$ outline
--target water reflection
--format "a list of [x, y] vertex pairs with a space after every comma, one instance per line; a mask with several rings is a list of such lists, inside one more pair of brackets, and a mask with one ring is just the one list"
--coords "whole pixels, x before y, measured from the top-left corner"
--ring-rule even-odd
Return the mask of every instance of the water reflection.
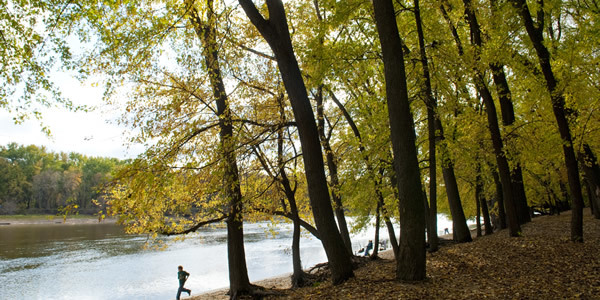
[[[228, 286], [226, 235], [226, 228], [203, 228], [199, 233], [190, 235], [183, 241], [173, 243], [165, 250], [145, 249], [146, 236], [125, 234], [119, 226], [112, 224], [89, 224], [71, 225], [58, 224], [54, 225], [20, 225], [0, 226], [0, 300], [31, 299], [174, 299], [178, 285], [176, 274], [178, 265], [183, 265], [191, 275], [186, 286], [192, 289], [195, 294]], [[244, 224], [246, 256], [250, 280], [254, 281], [292, 272], [291, 251], [292, 230], [289, 224], [278, 224], [276, 237], [266, 233], [267, 224]], [[306, 268], [327, 260], [319, 240], [303, 237], [301, 244], [302, 266]], [[352, 236], [354, 250], [360, 249], [374, 234], [374, 228]], [[438, 228], [450, 227], [447, 219], [438, 218]], [[164, 239], [172, 242], [173, 237]], [[383, 230], [382, 239], [387, 235]]]
[[[77, 225], [20, 225], [0, 226], [0, 299], [173, 299], [177, 288], [176, 267], [181, 264], [192, 274], [187, 284], [196, 293], [228, 286], [226, 248], [226, 230], [222, 228], [206, 228], [197, 234], [189, 235], [184, 241], [173, 243], [165, 250], [145, 249], [146, 236], [126, 235], [119, 226], [112, 224], [81, 224]], [[246, 224], [244, 230], [249, 277], [253, 281], [291, 272], [291, 256], [288, 250], [291, 244], [291, 226], [282, 225], [276, 238], [265, 234], [265, 226], [258, 224]], [[303, 263], [307, 267], [326, 260], [319, 240], [304, 238], [302, 244]]]
[[[114, 224], [82, 224], [80, 225], [13, 225], [0, 227], [0, 257], [5, 259], [18, 258], [31, 258], [47, 256], [57, 253], [63, 253], [76, 252], [81, 250], [96, 249], [103, 249], [113, 251], [122, 247], [115, 247], [122, 239], [130, 241], [136, 239], [127, 238], [122, 229]], [[114, 253], [115, 256], [120, 253]]]

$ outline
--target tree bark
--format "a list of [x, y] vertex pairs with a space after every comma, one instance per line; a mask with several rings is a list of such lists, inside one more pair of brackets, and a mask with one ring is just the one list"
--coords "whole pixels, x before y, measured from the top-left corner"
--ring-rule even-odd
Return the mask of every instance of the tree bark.
[[585, 176], [584, 175], [583, 182], [583, 186], [585, 187], [588, 197], [588, 198], [590, 209], [592, 216], [596, 217], [595, 207], [596, 203], [595, 205], [596, 199], [595, 194], [591, 186], [591, 185]]
[[480, 220], [481, 218], [481, 200], [480, 202], [481, 195], [481, 191], [478, 192], [477, 189], [477, 185], [476, 188], [475, 196], [476, 208], [476, 236], [479, 237], [483, 236], [482, 235], [481, 222]]
[[588, 184], [588, 190], [590, 205], [593, 209], [592, 210], [596, 219], [600, 219], [600, 167], [594, 154], [591, 148], [588, 144], [583, 144], [583, 151], [579, 153], [579, 160], [581, 165], [584, 172], [584, 176]]
[[[441, 157], [442, 167], [442, 172], [444, 179], [447, 195], [453, 222], [453, 238], [460, 242], [468, 242], [472, 240], [466, 221], [458, 188], [454, 171], [454, 165], [449, 153], [445, 144], [441, 142], [445, 139], [442, 124], [438, 117], [436, 123], [436, 131], [439, 133], [437, 139], [440, 146], [439, 152]], [[455, 27], [452, 23], [449, 16], [446, 11], [444, 5], [448, 5], [446, 0], [440, 7], [443, 16], [447, 22], [455, 40], [458, 52], [461, 57], [464, 53], [464, 51], [461, 40]], [[462, 88], [466, 90], [466, 86]]]
[[[442, 150], [440, 152], [442, 155], [442, 173], [446, 187], [446, 191], [452, 217], [453, 221], [453, 237], [456, 242], [468, 242], [472, 241], [471, 234], [466, 222], [466, 218], [463, 210], [455, 174], [454, 171], [453, 163], [449, 157], [448, 159], [449, 154], [445, 146], [441, 146]], [[442, 132], [439, 129], [438, 132]]]
[[437, 232], [437, 183], [436, 160], [436, 119], [437, 101], [433, 95], [430, 76], [428, 60], [426, 53], [424, 35], [421, 21], [419, 0], [414, 0], [414, 12], [419, 42], [420, 58], [423, 70], [423, 79], [424, 81], [422, 91], [427, 108], [427, 114], [429, 162], [429, 197], [427, 231], [427, 238], [429, 245], [429, 251], [434, 252], [438, 250], [439, 240]]
[[386, 93], [394, 159], [394, 168], [398, 179], [397, 184], [400, 198], [399, 209], [401, 230], [396, 275], [397, 279], [413, 281], [426, 279], [425, 246], [425, 225], [426, 215], [424, 210], [420, 177], [415, 140], [414, 123], [408, 97], [402, 45], [397, 26], [393, 4], [391, 0], [373, 0], [376, 25], [382, 50], [386, 88]]
[[504, 204], [503, 195], [503, 191], [502, 184], [500, 180], [499, 176], [496, 170], [492, 170], [492, 175], [494, 180], [496, 191], [495, 195], [496, 201], [498, 205], [498, 216], [499, 228], [501, 229], [505, 229], [507, 228], [505, 208]]
[[509, 235], [515, 237], [521, 235], [521, 230], [514, 200], [510, 168], [504, 152], [503, 144], [500, 132], [494, 103], [490, 93], [482, 79], [480, 76], [476, 85], [478, 86], [484, 100], [486, 107], [488, 126], [491, 136], [498, 168], [498, 173], [501, 184], [502, 196], [507, 223], [509, 230]]
[[[295, 190], [291, 188], [291, 184], [286, 172], [283, 156], [283, 128], [279, 127], [277, 134], [277, 164], [279, 169], [280, 181], [289, 204], [292, 217], [293, 227], [292, 252], [293, 271], [292, 280], [292, 287], [303, 287], [306, 283], [305, 278], [306, 276], [301, 264], [300, 241], [301, 234], [300, 223], [300, 219], [295, 196]], [[278, 102], [280, 118], [281, 124], [286, 123], [286, 119], [283, 100], [283, 95], [277, 98]]]
[[519, 163], [517, 163], [511, 172], [511, 182], [513, 189], [513, 194], [516, 198], [516, 204], [518, 219], [520, 224], [531, 222], [530, 208], [527, 201], [522, 172], [522, 169]]
[[317, 127], [322, 146], [325, 153], [327, 165], [329, 171], [331, 196], [334, 204], [334, 210], [341, 236], [345, 246], [350, 255], [352, 255], [352, 244], [345, 216], [344, 209], [340, 193], [338, 192], [340, 185], [338, 175], [337, 163], [328, 138], [325, 133], [325, 123], [323, 93], [323, 86], [320, 85], [315, 96], [317, 107]]
[[301, 234], [298, 209], [295, 200], [295, 196], [283, 167], [280, 167], [280, 170], [282, 178], [282, 183], [285, 190], [286, 197], [290, 205], [290, 210], [292, 214], [293, 218], [293, 229], [292, 252], [293, 269], [292, 282], [292, 287], [300, 287], [304, 286], [305, 282], [305, 274], [302, 268], [300, 250], [300, 234]]
[[251, 0], [239, 0], [240, 4], [251, 21], [265, 39], [275, 55], [282, 79], [293, 109], [294, 116], [296, 121], [302, 149], [308, 188], [308, 192], [315, 222], [320, 235], [322, 243], [328, 258], [333, 284], [339, 284], [354, 276], [350, 258], [335, 222], [325, 175], [323, 158], [315, 120], [306, 89], [292, 46], [284, 7], [281, 0], [266, 0], [269, 19], [264, 18]]
[[[350, 255], [353, 255], [352, 250], [352, 244], [345, 216], [344, 209], [340, 193], [338, 192], [340, 185], [338, 177], [337, 164], [335, 157], [330, 145], [330, 138], [325, 135], [325, 118], [323, 104], [324, 100], [323, 89], [323, 84], [319, 83], [317, 90], [316, 98], [317, 106], [317, 125], [321, 142], [326, 155], [326, 160], [330, 176], [331, 190], [331, 196], [335, 205], [334, 210], [338, 223], [341, 236]], [[317, 0], [314, 0], [313, 3], [319, 22], [323, 22], [323, 18]], [[321, 35], [319, 39], [319, 46], [324, 47], [324, 39]]]
[[[491, 136], [499, 172], [506, 212], [508, 219], [509, 235], [514, 237], [521, 236], [521, 229], [518, 219], [510, 172], [510, 168], [506, 156], [500, 131], [497, 114], [494, 101], [490, 92], [481, 73], [478, 69], [474, 68], [474, 74], [473, 78], [476, 88], [480, 94], [484, 102], [486, 110], [488, 123], [488, 127]], [[478, 49], [482, 46], [482, 42], [480, 28], [475, 13], [475, 11], [470, 0], [463, 0], [465, 11], [470, 28], [472, 44], [476, 47], [476, 61], [479, 61]]]
[[[527, 4], [525, 0], [511, 0], [521, 17], [528, 35], [535, 49], [539, 62], [540, 66], [546, 82], [546, 88], [550, 95], [553, 110], [561, 138], [563, 151], [570, 189], [573, 196], [573, 202], [571, 222], [571, 240], [575, 242], [583, 242], [583, 199], [578, 167], [577, 161], [573, 147], [573, 141], [565, 111], [565, 99], [563, 94], [558, 88], [558, 81], [555, 77], [552, 68], [550, 60], [550, 54], [543, 40], [543, 17], [538, 20], [538, 26], [535, 25], [532, 18]], [[538, 9], [543, 13], [543, 6]]]
[[207, 0], [207, 22], [203, 21], [194, 6], [191, 11], [190, 20], [203, 45], [203, 54], [217, 108], [217, 113], [219, 120], [219, 132], [221, 152], [223, 159], [224, 168], [223, 189], [224, 195], [228, 201], [229, 213], [226, 220], [227, 228], [227, 245], [230, 288], [230, 298], [235, 299], [240, 295], [252, 292], [248, 276], [245, 255], [243, 230], [242, 197], [239, 181], [239, 177], [233, 134], [232, 116], [219, 64], [218, 44], [216, 38], [216, 19], [213, 9], [212, 0]]
[[491, 221], [490, 213], [489, 212], [488, 203], [484, 196], [480, 198], [484, 221], [485, 233], [485, 235], [489, 235], [493, 233], [493, 227]]
[[491, 225], [489, 210], [488, 207], [487, 202], [483, 194], [484, 188], [483, 181], [480, 174], [480, 168], [478, 163], [477, 170], [475, 196], [481, 208], [482, 213], [484, 220], [484, 224], [485, 236], [493, 233], [492, 223]]
[[375, 259], [378, 257], [379, 247], [379, 238], [380, 230], [381, 216], [380, 218], [381, 204], [377, 201], [376, 216], [375, 229], [375, 233], [373, 247], [373, 251], [371, 255], [370, 254], [371, 259]]
[[[393, 241], [394, 249], [394, 253], [395, 259], [397, 262], [400, 258], [400, 253], [399, 242], [397, 241], [393, 226], [389, 217], [386, 220], [386, 225], [388, 228], [389, 235], [390, 237], [390, 241]], [[398, 181], [396, 175], [392, 170], [389, 174], [389, 178], [392, 185]], [[397, 189], [393, 189], [394, 198], [400, 201], [400, 197]], [[381, 167], [380, 172], [382, 178], [385, 170]], [[383, 196], [380, 192], [379, 200], [383, 202]], [[385, 213], [385, 206], [381, 206], [383, 207]], [[387, 213], [384, 214], [389, 216]], [[390, 152], [390, 156], [392, 155]]]
[[[508, 126], [514, 124], [515, 120], [514, 108], [512, 101], [512, 94], [509, 88], [505, 73], [501, 64], [497, 63], [491, 63], [490, 67], [495, 85], [497, 90], [500, 106], [503, 125]], [[518, 162], [517, 162], [511, 172], [511, 183], [515, 200], [517, 212], [517, 216], [520, 224], [524, 224], [531, 221], [523, 180], [521, 166]]]

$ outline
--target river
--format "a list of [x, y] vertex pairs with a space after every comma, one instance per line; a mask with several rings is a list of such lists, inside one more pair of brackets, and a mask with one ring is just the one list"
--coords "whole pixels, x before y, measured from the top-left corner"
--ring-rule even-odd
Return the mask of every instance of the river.
[[[189, 235], [182, 241], [167, 240], [169, 246], [162, 250], [145, 247], [148, 238], [144, 235], [126, 235], [120, 226], [113, 224], [48, 224], [44, 225], [16, 225], [0, 226], [0, 300], [27, 299], [158, 299], [163, 300], [174, 299], [178, 284], [176, 276], [178, 264], [191, 274], [186, 286], [196, 294], [228, 286], [226, 228], [203, 228], [200, 232]], [[291, 249], [292, 227], [288, 224], [279, 224], [276, 229], [277, 235], [267, 234], [268, 228], [266, 223], [244, 224], [246, 258], [250, 280], [255, 281], [292, 272]], [[307, 268], [327, 260], [320, 241], [304, 235], [301, 242], [302, 267]], [[356, 251], [373, 237], [372, 229], [353, 235], [353, 245]], [[439, 228], [443, 228], [446, 221], [443, 217]], [[387, 237], [387, 231], [381, 230], [382, 238]]]

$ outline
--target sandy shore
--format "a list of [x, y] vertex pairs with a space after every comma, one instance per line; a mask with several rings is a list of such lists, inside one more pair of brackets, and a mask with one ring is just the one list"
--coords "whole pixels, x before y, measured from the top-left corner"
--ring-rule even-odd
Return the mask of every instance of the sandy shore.
[[[289, 273], [278, 276], [261, 280], [260, 281], [252, 282], [252, 284], [256, 285], [261, 286], [268, 289], [287, 289], [291, 288], [291, 281], [290, 276], [293, 274]], [[185, 298], [186, 297], [182, 297], [182, 299], [205, 300], [215, 299], [220, 300], [225, 300], [230, 298], [227, 294], [229, 288], [224, 288], [211, 291]], [[379, 257], [383, 259], [390, 260], [394, 260], [393, 251], [391, 250], [387, 250], [379, 253]]]
[[28, 225], [59, 225], [88, 224], [108, 223], [109, 224], [116, 223], [116, 219], [111, 218], [107, 218], [101, 221], [95, 216], [85, 216], [67, 217], [65, 221], [62, 216], [54, 216], [50, 215], [46, 216], [41, 215], [37, 216], [0, 216], [0, 226]]
[[[291, 273], [287, 274], [262, 280], [253, 282], [253, 284], [264, 287], [268, 289], [287, 289], [291, 287], [291, 281], [290, 279]], [[226, 300], [230, 298], [227, 294], [229, 288], [224, 288], [207, 292], [197, 295], [193, 295], [190, 297], [182, 297], [182, 299], [205, 300], [215, 299], [220, 300]]]
[[[251, 283], [255, 285], [261, 286], [268, 289], [287, 289], [291, 288], [291, 273], [281, 275], [269, 278], [254, 282]], [[213, 299], [222, 300], [226, 300], [230, 298], [227, 294], [229, 288], [223, 288], [221, 289], [217, 289], [188, 297], [182, 297], [182, 299], [203, 300], [209, 300]], [[378, 253], [379, 257], [384, 260], [395, 260], [393, 250], [389, 249]], [[445, 240], [452, 240], [452, 234], [448, 234], [446, 235], [440, 235], [439, 238]], [[472, 236], [475, 238], [476, 229], [471, 229]]]

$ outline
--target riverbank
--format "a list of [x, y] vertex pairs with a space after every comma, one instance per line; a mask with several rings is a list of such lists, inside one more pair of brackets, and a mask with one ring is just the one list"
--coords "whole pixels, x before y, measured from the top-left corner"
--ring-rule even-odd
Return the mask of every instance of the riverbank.
[[[334, 286], [329, 282], [323, 282], [315, 286], [291, 290], [289, 274], [253, 283], [276, 291], [281, 295], [266, 297], [272, 299], [384, 299], [388, 298], [409, 299], [481, 299], [485, 298], [498, 299], [600, 299], [600, 260], [596, 257], [600, 251], [600, 220], [594, 219], [587, 208], [584, 212], [584, 243], [570, 243], [570, 212], [563, 213], [559, 216], [546, 216], [535, 218], [532, 222], [522, 226], [523, 236], [519, 238], [511, 238], [505, 229], [491, 235], [477, 238], [472, 243], [454, 244], [443, 247], [438, 251], [427, 255], [427, 280], [416, 283], [399, 282], [395, 280], [395, 262], [390, 251], [382, 253], [382, 259], [370, 262], [355, 270], [355, 277], [342, 284]], [[196, 300], [227, 299], [227, 288], [187, 298]]]
[[50, 215], [0, 215], [0, 226], [23, 225], [40, 225], [63, 224], [87, 224], [110, 223], [116, 223], [116, 219], [112, 218], [107, 218], [100, 220], [98, 216], [86, 215], [69, 215], [66, 219], [62, 216]]
[[[292, 274], [290, 273], [288, 274], [282, 275], [253, 282], [253, 284], [266, 288], [268, 290], [278, 290], [276, 291], [285, 290], [291, 290], [291, 282], [290, 278]], [[229, 288], [223, 288], [193, 296], [186, 299], [197, 300], [227, 300], [230, 298], [227, 294]], [[394, 260], [393, 250], [387, 250], [379, 253], [379, 257], [384, 260]]]

